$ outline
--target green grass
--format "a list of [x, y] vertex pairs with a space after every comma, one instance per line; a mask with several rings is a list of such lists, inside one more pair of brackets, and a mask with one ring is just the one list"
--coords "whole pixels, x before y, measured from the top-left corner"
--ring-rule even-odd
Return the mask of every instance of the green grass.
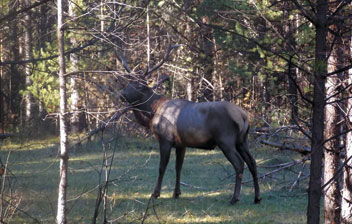
[[[296, 166], [274, 174], [260, 180], [263, 201], [259, 205], [253, 204], [254, 194], [252, 181], [242, 185], [241, 200], [233, 207], [229, 202], [234, 186], [233, 170], [219, 149], [208, 151], [193, 149], [187, 149], [186, 156], [182, 172], [182, 182], [195, 187], [181, 186], [182, 194], [178, 200], [173, 199], [172, 195], [175, 182], [175, 156], [173, 151], [168, 168], [166, 172], [160, 198], [150, 202], [146, 217], [145, 223], [304, 223], [306, 219], [307, 196], [306, 191], [307, 186], [304, 181], [288, 192], [295, 178], [302, 167]], [[27, 214], [43, 223], [54, 223], [55, 218], [59, 172], [59, 160], [57, 156], [57, 138], [53, 138], [45, 140], [34, 140], [23, 143], [4, 141], [0, 147], [0, 156], [3, 164], [10, 150], [9, 168], [13, 175], [8, 179], [7, 183], [12, 183], [11, 188], [21, 200], [19, 207], [23, 212], [17, 212], [10, 223], [31, 223], [35, 222]], [[157, 143], [153, 140], [146, 140], [121, 137], [105, 146], [110, 155], [116, 143], [116, 152], [109, 180], [114, 180], [109, 186], [107, 212], [108, 219], [118, 223], [140, 223], [144, 216], [158, 173], [159, 156]], [[69, 223], [91, 223], [96, 201], [100, 176], [104, 181], [104, 173], [100, 175], [103, 161], [103, 152], [101, 143], [98, 139], [89, 143], [85, 143], [78, 147], [70, 148], [68, 192]], [[263, 174], [273, 170], [265, 167], [298, 159], [298, 155], [285, 152], [279, 152], [272, 149], [259, 148], [251, 150], [258, 163], [259, 173]], [[244, 175], [244, 181], [252, 179], [247, 168]], [[102, 222], [102, 212], [98, 218], [98, 223]]]

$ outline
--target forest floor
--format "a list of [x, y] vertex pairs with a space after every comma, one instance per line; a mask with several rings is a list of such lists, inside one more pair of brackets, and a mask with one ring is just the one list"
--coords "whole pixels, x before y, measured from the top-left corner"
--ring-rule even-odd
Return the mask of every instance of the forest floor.
[[[296, 153], [278, 150], [251, 144], [251, 151], [257, 162], [259, 171], [262, 200], [260, 204], [254, 204], [254, 194], [252, 178], [247, 168], [245, 170], [241, 194], [241, 200], [234, 206], [230, 205], [229, 201], [233, 192], [234, 184], [233, 168], [218, 148], [211, 151], [193, 149], [187, 149], [181, 180], [184, 184], [181, 186], [182, 194], [178, 200], [172, 198], [175, 181], [175, 156], [173, 151], [163, 184], [161, 197], [155, 200], [150, 200], [150, 196], [154, 187], [158, 173], [159, 157], [158, 146], [155, 140], [151, 139], [144, 140], [140, 138], [119, 137], [111, 141], [104, 137], [105, 145], [101, 144], [101, 137], [70, 148], [70, 153], [68, 177], [68, 223], [92, 223], [94, 212], [97, 205], [98, 188], [105, 184], [104, 158], [104, 146], [110, 159], [113, 151], [115, 152], [109, 177], [108, 192], [106, 202], [106, 219], [112, 223], [298, 223], [306, 223], [308, 163], [289, 166], [285, 165], [303, 158]], [[9, 223], [54, 223], [55, 219], [59, 171], [58, 138], [46, 138], [42, 140], [21, 141], [17, 140], [7, 140], [0, 143], [0, 154], [1, 162], [5, 164], [8, 156], [9, 172], [2, 188], [4, 192], [2, 197], [8, 201], [12, 200], [13, 207], [3, 201], [1, 205], [1, 213], [6, 216]], [[104, 202], [99, 203], [97, 223], [103, 223], [103, 212]], [[18, 205], [13, 217], [9, 217], [16, 201]], [[299, 175], [302, 179], [294, 184]], [[5, 175], [1, 175], [2, 183]]]

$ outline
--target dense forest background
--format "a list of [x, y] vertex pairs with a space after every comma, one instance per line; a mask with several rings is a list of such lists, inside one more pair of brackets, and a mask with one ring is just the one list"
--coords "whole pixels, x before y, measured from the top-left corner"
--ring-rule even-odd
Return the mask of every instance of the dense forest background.
[[[314, 26], [301, 15], [294, 4], [289, 2], [203, 1], [150, 1], [148, 8], [149, 31], [147, 31], [147, 1], [115, 2], [95, 1], [78, 3], [69, 1], [65, 6], [65, 53], [67, 61], [67, 72], [69, 104], [70, 110], [74, 115], [80, 114], [81, 121], [79, 128], [93, 128], [102, 114], [123, 106], [111, 92], [118, 92], [121, 88], [116, 78], [127, 73], [116, 58], [123, 57], [134, 72], [144, 71], [161, 60], [170, 43], [181, 45], [177, 52], [171, 54], [171, 58], [153, 77], [164, 73], [170, 76], [171, 80], [165, 91], [170, 97], [183, 98], [199, 101], [227, 100], [241, 105], [251, 112], [254, 117], [258, 117], [256, 127], [273, 123], [279, 125], [292, 122], [295, 117], [305, 120], [309, 117], [309, 110], [301, 98], [308, 98], [312, 95], [311, 76], [314, 59]], [[29, 123], [35, 124], [44, 118], [50, 123], [55, 123], [55, 115], [58, 111], [59, 103], [57, 71], [56, 11], [54, 2], [50, 1], [2, 1], [1, 73], [2, 75], [1, 96], [1, 130], [19, 127]]]
[[[252, 130], [263, 131], [276, 128], [289, 127], [300, 131], [301, 135], [310, 141], [310, 177], [308, 197], [307, 221], [318, 224], [320, 216], [320, 198], [325, 195], [325, 223], [351, 222], [352, 179], [351, 175], [352, 137], [351, 133], [352, 105], [352, 38], [352, 8], [351, 1], [314, 0], [253, 0], [249, 1], [221, 0], [164, 0], [160, 1], [148, 0], [67, 0], [63, 5], [64, 58], [66, 62], [67, 118], [71, 135], [90, 132], [127, 105], [119, 99], [119, 92], [128, 78], [124, 63], [128, 64], [131, 74], [143, 74], [161, 61], [170, 45], [175, 44], [179, 45], [148, 81], [152, 87], [164, 73], [170, 78], [155, 91], [173, 98], [182, 98], [199, 102], [225, 100], [238, 104], [249, 113]], [[31, 137], [57, 134], [59, 130], [59, 114], [60, 110], [58, 45], [57, 32], [57, 3], [52, 0], [2, 0], [0, 6], [0, 133], [3, 138], [11, 134], [25, 133]], [[145, 131], [132, 121], [133, 117], [129, 115], [121, 118], [118, 122], [121, 132], [145, 136]], [[339, 179], [341, 173], [345, 173], [343, 180]], [[322, 192], [321, 185], [329, 188]]]

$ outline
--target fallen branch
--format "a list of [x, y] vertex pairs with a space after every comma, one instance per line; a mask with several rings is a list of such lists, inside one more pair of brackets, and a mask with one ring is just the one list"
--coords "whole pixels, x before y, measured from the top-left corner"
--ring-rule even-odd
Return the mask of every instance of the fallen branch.
[[197, 186], [196, 186], [182, 182], [180, 182], [181, 185], [192, 188], [197, 189], [204, 190], [208, 190], [208, 189]]
[[[262, 175], [257, 178], [260, 179], [264, 179], [268, 176], [272, 176], [271, 175], [280, 171], [288, 168], [298, 164], [300, 162], [294, 161], [292, 162], [291, 162], [286, 165], [281, 167], [269, 172]], [[252, 178], [251, 180], [243, 181], [242, 184], [245, 184], [253, 181]]]
[[[295, 186], [296, 185], [303, 179], [302, 176], [303, 172], [304, 174], [304, 169], [305, 165], [304, 163], [302, 169], [298, 174], [297, 179], [294, 181], [289, 190], [289, 192], [293, 192], [292, 191]], [[303, 178], [309, 177], [311, 175], [307, 175]]]
[[12, 137], [15, 135], [7, 133], [2, 133], [4, 134], [0, 134], [0, 140], [3, 139], [10, 138], [8, 137]]
[[251, 129], [250, 133], [252, 134], [256, 134], [261, 135], [266, 134], [275, 133], [288, 130], [297, 130], [300, 128], [296, 125], [290, 125], [286, 126], [282, 126], [277, 128], [265, 127], [259, 127]]
[[278, 148], [282, 150], [288, 150], [298, 152], [304, 155], [306, 155], [310, 153], [311, 151], [310, 147], [305, 146], [295, 145], [294, 144], [285, 142], [281, 144], [282, 143], [276, 143], [269, 141], [265, 140], [261, 140], [260, 143], [277, 148]]
[[[264, 179], [268, 176], [271, 176], [273, 174], [280, 172], [280, 171], [294, 166], [301, 163], [305, 163], [306, 160], [308, 160], [309, 156], [306, 156], [300, 160], [294, 160], [294, 161], [283, 164], [278, 168], [269, 172], [259, 176], [258, 179]], [[252, 180], [246, 180], [248, 181], [243, 181], [242, 184], [244, 184], [254, 181]]]

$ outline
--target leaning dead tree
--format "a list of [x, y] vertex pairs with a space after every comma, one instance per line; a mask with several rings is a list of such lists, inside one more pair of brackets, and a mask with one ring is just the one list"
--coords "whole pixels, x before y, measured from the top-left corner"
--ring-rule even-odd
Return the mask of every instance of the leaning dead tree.
[[311, 151], [310, 147], [300, 145], [292, 144], [294, 143], [285, 142], [279, 143], [273, 142], [266, 140], [261, 140], [260, 143], [276, 148], [280, 149], [281, 150], [285, 150], [294, 151], [302, 154], [305, 155], [309, 154]]
[[256, 128], [251, 134], [258, 136], [259, 143], [276, 148], [280, 150], [285, 150], [297, 152], [303, 155], [307, 155], [311, 152], [311, 148], [305, 145], [309, 140], [305, 138], [299, 137], [294, 133], [301, 128], [294, 125], [286, 126], [275, 128], [269, 129], [271, 128]]

